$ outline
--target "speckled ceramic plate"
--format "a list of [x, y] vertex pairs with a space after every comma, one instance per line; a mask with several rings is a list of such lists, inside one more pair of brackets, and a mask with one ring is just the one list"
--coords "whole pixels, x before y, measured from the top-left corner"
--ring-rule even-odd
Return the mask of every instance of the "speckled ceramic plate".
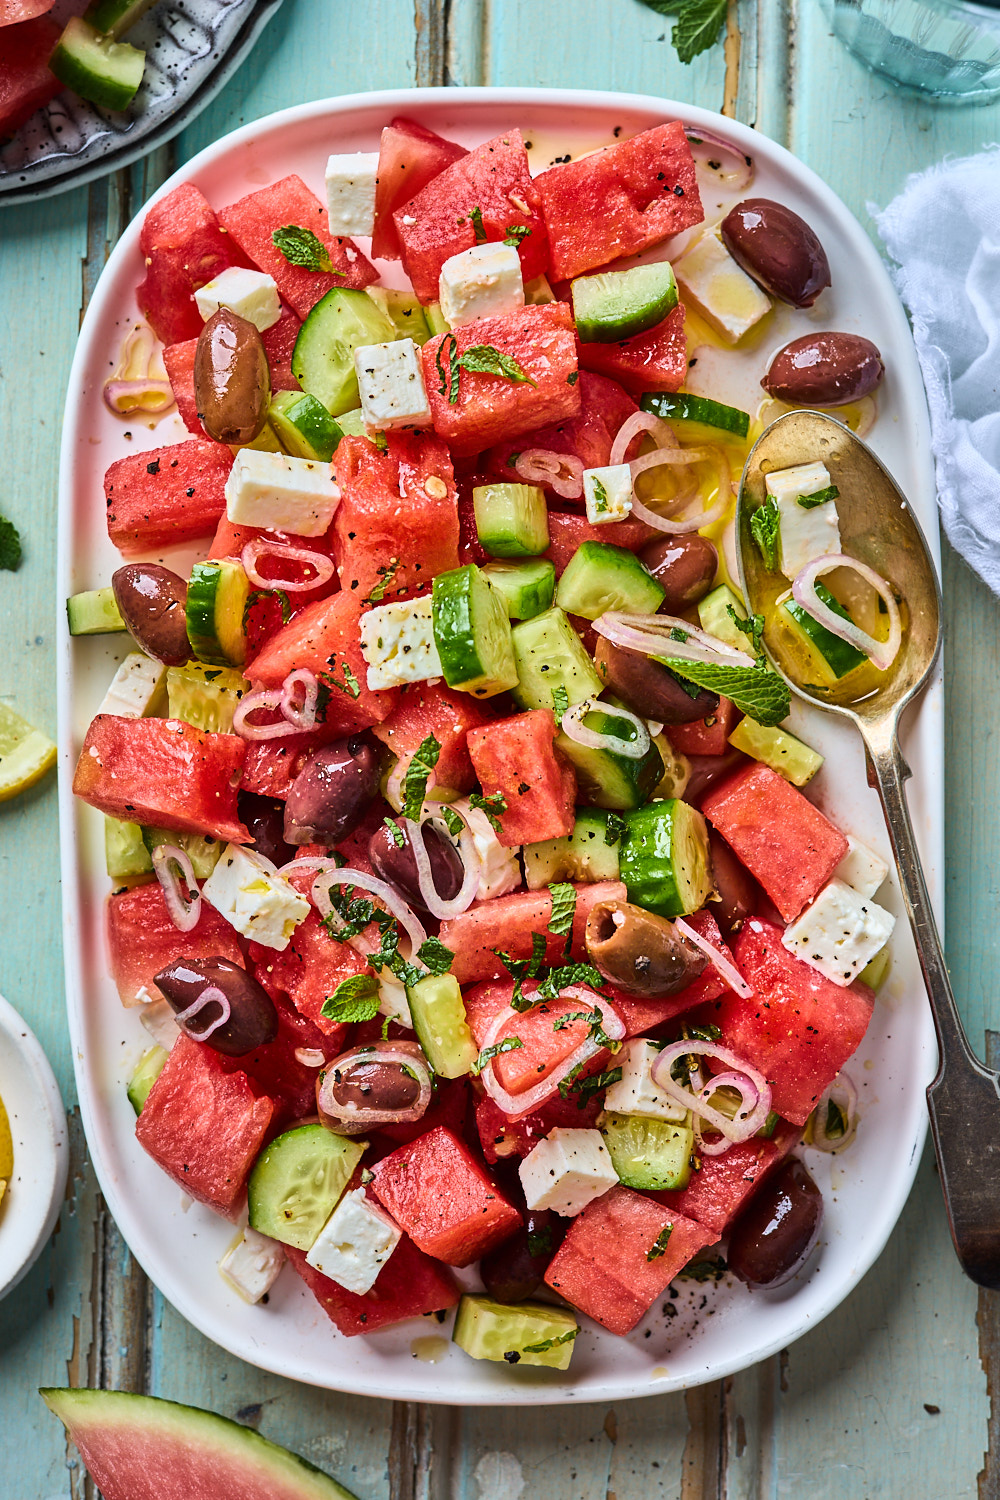
[[[160, 0], [128, 34], [127, 41], [147, 51], [145, 76], [131, 108], [123, 112], [102, 111], [66, 90], [33, 116], [0, 152], [0, 205], [50, 196], [82, 184], [128, 164], [173, 137], [207, 106], [242, 62], [283, 0]], [[51, 14], [60, 22], [75, 12], [69, 0], [58, 0]]]

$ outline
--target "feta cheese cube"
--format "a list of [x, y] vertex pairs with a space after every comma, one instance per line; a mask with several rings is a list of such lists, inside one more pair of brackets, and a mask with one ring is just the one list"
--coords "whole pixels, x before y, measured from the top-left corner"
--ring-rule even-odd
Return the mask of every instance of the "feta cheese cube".
[[280, 1243], [261, 1234], [248, 1226], [242, 1232], [238, 1240], [228, 1249], [219, 1262], [219, 1272], [248, 1303], [256, 1304], [269, 1291], [285, 1263], [285, 1251]]
[[525, 298], [520, 259], [516, 248], [497, 242], [476, 245], [449, 258], [442, 267], [439, 279], [439, 298], [442, 315], [452, 328], [489, 316], [511, 313], [524, 305]]
[[166, 686], [166, 666], [141, 652], [131, 652], [118, 668], [96, 713], [125, 717], [159, 716], [165, 711], [167, 703]]
[[401, 1231], [380, 1207], [368, 1199], [364, 1189], [356, 1189], [342, 1198], [306, 1256], [306, 1262], [354, 1294], [365, 1295], [374, 1284], [383, 1266], [395, 1249], [401, 1237]]
[[374, 228], [376, 190], [379, 160], [379, 152], [359, 152], [348, 154], [333, 154], [328, 157], [325, 176], [330, 233], [336, 236], [372, 236]]
[[888, 864], [874, 851], [847, 833], [848, 851], [833, 873], [833, 878], [844, 882], [864, 897], [870, 898], [874, 896], [887, 877], [889, 870]]
[[518, 846], [508, 847], [501, 844], [486, 814], [480, 809], [471, 807], [468, 799], [462, 799], [452, 804], [466, 817], [471, 830], [475, 849], [480, 859], [480, 874], [476, 899], [481, 901], [509, 893], [521, 885], [521, 870], [518, 857], [520, 850]]
[[627, 518], [632, 508], [633, 487], [630, 467], [627, 463], [584, 471], [582, 478], [587, 518], [592, 525], [621, 520]]
[[622, 1048], [615, 1061], [615, 1067], [622, 1067], [622, 1079], [607, 1090], [605, 1098], [605, 1109], [611, 1112], [656, 1118], [674, 1123], [682, 1123], [687, 1116], [684, 1107], [673, 1100], [652, 1080], [651, 1069], [660, 1052], [654, 1045], [641, 1039], [635, 1039]]
[[295, 890], [287, 880], [276, 873], [273, 864], [255, 851], [230, 843], [223, 852], [214, 870], [202, 886], [202, 895], [241, 935], [281, 952], [286, 948], [293, 932], [309, 913], [311, 904]]
[[368, 429], [389, 430], [405, 427], [428, 427], [432, 420], [418, 348], [412, 339], [406, 338], [385, 343], [356, 348], [354, 356], [363, 419]]
[[418, 598], [398, 601], [375, 607], [362, 615], [359, 624], [362, 653], [368, 666], [367, 686], [372, 691], [443, 676], [443, 671], [434, 636], [432, 618], [432, 596], [426, 595]]
[[334, 481], [331, 463], [242, 447], [237, 453], [225, 487], [228, 517], [234, 524], [252, 526], [310, 537], [323, 535], [328, 529], [340, 500], [340, 490]]
[[556, 1127], [520, 1162], [519, 1173], [528, 1208], [534, 1210], [549, 1209], [565, 1217], [576, 1217], [593, 1201], [617, 1184], [619, 1180], [599, 1130]]
[[181, 1032], [175, 1018], [175, 1013], [166, 1001], [158, 998], [154, 1000], [144, 985], [136, 993], [136, 998], [142, 1001], [142, 1008], [139, 1018], [141, 1024], [155, 1043], [170, 1052], [180, 1036]]
[[686, 298], [728, 343], [734, 344], [770, 310], [772, 303], [766, 293], [747, 275], [730, 255], [716, 233], [707, 233], [673, 265], [677, 281], [686, 294]]
[[281, 305], [279, 293], [272, 277], [259, 270], [234, 266], [228, 268], [194, 293], [195, 302], [202, 317], [205, 322], [221, 307], [226, 307], [238, 316], [250, 322], [262, 332], [274, 325], [281, 317]]
[[820, 557], [842, 551], [837, 510], [834, 499], [808, 509], [800, 505], [798, 500], [831, 487], [830, 473], [822, 462], [813, 462], [766, 474], [766, 487], [768, 495], [774, 498], [778, 505], [781, 571], [791, 580], [810, 562]]
[[783, 946], [795, 956], [816, 969], [835, 984], [845, 987], [855, 980], [873, 957], [882, 949], [892, 933], [895, 923], [893, 915], [839, 879], [833, 878], [799, 918], [786, 929], [782, 937]]

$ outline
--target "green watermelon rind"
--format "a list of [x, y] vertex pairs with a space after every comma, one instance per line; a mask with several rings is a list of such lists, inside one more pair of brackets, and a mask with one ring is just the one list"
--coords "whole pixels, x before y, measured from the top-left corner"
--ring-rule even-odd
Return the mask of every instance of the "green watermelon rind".
[[[137, 1473], [149, 1484], [148, 1495], [170, 1495], [170, 1465], [187, 1464], [193, 1454], [210, 1455], [212, 1494], [238, 1494], [241, 1500], [358, 1500], [353, 1494], [313, 1464], [237, 1422], [207, 1410], [144, 1395], [79, 1388], [43, 1388], [39, 1391], [49, 1408], [63, 1422], [106, 1500], [136, 1500], [146, 1492], [135, 1488]], [[115, 1473], [103, 1467], [101, 1437], [113, 1438]], [[123, 1474], [120, 1459], [123, 1439], [128, 1441], [128, 1458], [134, 1467]], [[191, 1500], [197, 1500], [197, 1492], [190, 1489]]]

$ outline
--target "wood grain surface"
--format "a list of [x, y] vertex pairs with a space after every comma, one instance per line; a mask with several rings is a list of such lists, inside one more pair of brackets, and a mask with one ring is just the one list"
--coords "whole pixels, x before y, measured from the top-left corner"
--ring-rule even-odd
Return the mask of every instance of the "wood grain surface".
[[[992, 1500], [1000, 1496], [1000, 1352], [1000, 1306], [963, 1279], [953, 1258], [931, 1159], [925, 1160], [901, 1222], [877, 1265], [837, 1312], [782, 1355], [719, 1385], [607, 1408], [447, 1410], [322, 1393], [257, 1371], [209, 1344], [156, 1295], [132, 1261], [97, 1193], [79, 1126], [63, 1007], [56, 794], [51, 781], [0, 809], [0, 989], [34, 1026], [56, 1069], [73, 1125], [73, 1164], [63, 1212], [50, 1245], [27, 1280], [0, 1307], [0, 1497], [4, 1500], [85, 1500], [94, 1490], [36, 1393], [38, 1385], [75, 1383], [145, 1391], [214, 1408], [301, 1452], [367, 1500], [510, 1500], [543, 1495], [550, 1500]], [[55, 515], [60, 414], [80, 315], [116, 235], [175, 164], [243, 122], [296, 102], [355, 90], [433, 84], [564, 85], [642, 91], [723, 109], [785, 143], [830, 182], [870, 228], [865, 204], [888, 202], [911, 172], [949, 154], [965, 155], [1000, 135], [1000, 109], [954, 109], [905, 98], [855, 63], [832, 38], [818, 0], [731, 0], [726, 42], [684, 68], [668, 43], [671, 22], [632, 0], [392, 0], [288, 0], [241, 72], [174, 144], [114, 178], [34, 206], [0, 210], [0, 507], [23, 531], [26, 560], [17, 574], [0, 574], [0, 698], [54, 732]], [[1000, 618], [994, 599], [946, 548], [947, 820], [947, 947], [954, 983], [975, 1045], [1000, 1021], [997, 839]]]

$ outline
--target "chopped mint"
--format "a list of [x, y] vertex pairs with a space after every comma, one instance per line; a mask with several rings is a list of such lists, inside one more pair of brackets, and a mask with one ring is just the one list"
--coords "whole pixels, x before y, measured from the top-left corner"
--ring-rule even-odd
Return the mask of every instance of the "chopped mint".
[[484, 227], [482, 211], [480, 207], [476, 206], [471, 209], [469, 217], [472, 224], [476, 243], [478, 244], [487, 242], [488, 237]]
[[403, 849], [406, 847], [406, 838], [404, 832], [399, 827], [395, 820], [387, 816], [383, 820], [383, 824], [389, 831], [394, 843], [398, 849]]
[[592, 482], [592, 488], [595, 506], [595, 511], [600, 514], [607, 512], [609, 508], [609, 502], [606, 488], [600, 479], [595, 478]]
[[532, 233], [531, 228], [523, 225], [512, 225], [506, 227], [505, 237], [502, 244], [516, 248], [519, 248], [522, 240]]
[[553, 706], [553, 713], [557, 725], [561, 725], [563, 716], [569, 708], [568, 692], [565, 686], [561, 684], [552, 690]]
[[[438, 389], [440, 395], [446, 395], [450, 404], [456, 404], [459, 397], [459, 387], [460, 373], [457, 340], [453, 333], [449, 333], [442, 340], [437, 350], [435, 363], [441, 382]], [[447, 360], [447, 371], [444, 364]]]
[[512, 1036], [482, 1050], [470, 1070], [477, 1077], [483, 1070], [495, 1057], [523, 1047], [523, 1041], [518, 1037]]
[[621, 1081], [623, 1074], [623, 1067], [619, 1066], [609, 1070], [603, 1070], [580, 1080], [576, 1087], [577, 1105], [579, 1109], [584, 1109], [594, 1094], [603, 1091]]
[[500, 818], [507, 810], [507, 801], [503, 794], [499, 791], [485, 795], [474, 791], [469, 798], [470, 807], [484, 812], [495, 832], [501, 832]]
[[335, 269], [331, 263], [327, 249], [315, 233], [306, 227], [295, 225], [287, 225], [274, 230], [272, 240], [278, 250], [289, 263], [313, 272], [331, 274], [342, 277], [344, 273]]
[[565, 936], [568, 942], [571, 937], [577, 898], [575, 887], [570, 882], [558, 882], [550, 885], [551, 915], [548, 924], [548, 931], [557, 936]]
[[450, 834], [455, 838], [459, 838], [465, 826], [461, 816], [453, 809], [444, 803], [441, 808], [441, 815]]
[[764, 660], [762, 641], [764, 625], [764, 615], [756, 614], [748, 619], [737, 614], [732, 604], [726, 604], [727, 611], [737, 629], [747, 636], [758, 664]]
[[746, 667], [687, 661], [670, 657], [664, 662], [672, 672], [704, 689], [730, 698], [739, 710], [765, 727], [773, 727], [781, 723], [790, 712], [790, 692], [788, 686], [775, 672], [760, 666]]
[[666, 1252], [667, 1246], [674, 1226], [669, 1222], [660, 1232], [646, 1256], [647, 1263], [662, 1257]]
[[801, 495], [797, 497], [797, 503], [802, 509], [810, 510], [839, 497], [839, 490], [836, 485], [832, 485], [808, 495]]
[[770, 572], [778, 572], [780, 567], [779, 550], [779, 535], [780, 513], [776, 500], [770, 496], [752, 515], [750, 521], [750, 531], [766, 566]]
[[579, 1328], [573, 1328], [562, 1334], [529, 1346], [524, 1346], [523, 1353], [536, 1353], [545, 1352], [553, 1348], [572, 1341], [578, 1336]]
[[516, 360], [491, 345], [474, 345], [467, 349], [458, 360], [460, 366], [471, 373], [487, 373], [510, 380], [516, 383], [528, 383], [534, 387], [538, 384], [521, 367]]
[[613, 812], [608, 814], [607, 825], [605, 836], [605, 845], [612, 846], [622, 840], [627, 828], [626, 819]]
[[377, 980], [372, 975], [360, 974], [342, 980], [333, 993], [325, 999], [321, 1008], [321, 1014], [325, 1017], [341, 1023], [355, 1023], [371, 1021], [379, 1010], [379, 992]]
[[437, 976], [447, 973], [450, 969], [455, 957], [454, 952], [450, 949], [435, 936], [430, 936], [420, 946], [417, 952], [417, 959], [424, 964], [430, 974]]
[[380, 579], [374, 586], [364, 602], [374, 604], [380, 603], [384, 598], [386, 592], [399, 570], [400, 562], [399, 558], [394, 558], [389, 566], [383, 565], [379, 566], [377, 570]]
[[432, 733], [425, 738], [415, 752], [407, 768], [404, 782], [402, 815], [413, 821], [419, 820], [430, 776], [440, 756], [441, 744]]

